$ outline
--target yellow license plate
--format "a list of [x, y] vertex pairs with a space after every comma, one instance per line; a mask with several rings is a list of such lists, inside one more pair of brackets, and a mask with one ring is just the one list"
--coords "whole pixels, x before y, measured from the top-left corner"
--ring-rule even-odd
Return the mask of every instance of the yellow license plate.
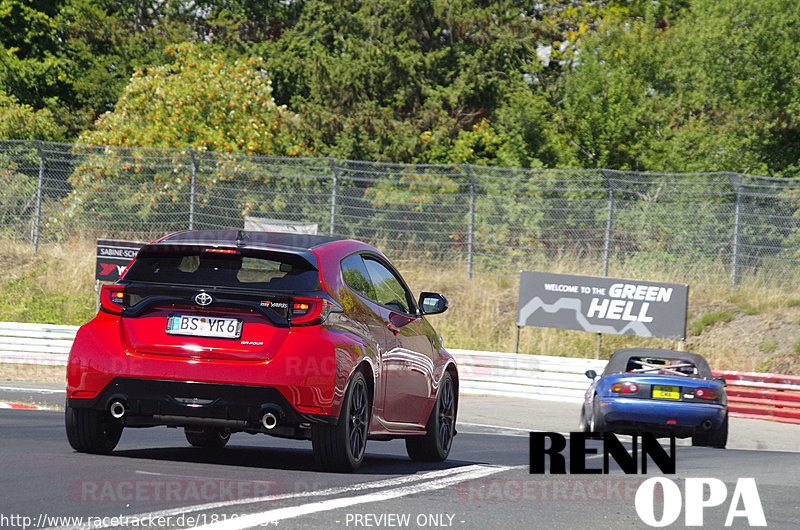
[[652, 397], [656, 399], [667, 399], [680, 400], [680, 387], [657, 385], [652, 386]]

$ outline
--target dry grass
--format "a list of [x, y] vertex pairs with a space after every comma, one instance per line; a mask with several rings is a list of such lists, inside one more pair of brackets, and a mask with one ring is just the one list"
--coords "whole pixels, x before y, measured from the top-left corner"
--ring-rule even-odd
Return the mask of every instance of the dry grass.
[[[723, 272], [704, 281], [690, 284], [688, 335], [686, 342], [613, 335], [603, 335], [600, 357], [607, 358], [616, 348], [637, 346], [685, 349], [706, 355], [716, 369], [753, 370], [800, 373], [800, 355], [796, 352], [800, 330], [800, 290], [764, 289], [758, 278], [744, 282], [733, 294], [726, 283], [720, 283]], [[0, 242], [0, 320], [31, 322], [80, 324], [91, 318], [95, 311], [94, 270], [94, 241], [41, 245], [38, 255], [34, 256], [30, 244]], [[430, 320], [450, 348], [514, 352], [517, 336], [516, 320], [519, 274], [504, 275], [476, 272], [468, 282], [465, 266], [438, 267], [418, 257], [392, 255], [413, 291], [434, 291], [443, 293], [449, 299], [451, 309], [442, 315], [431, 316]], [[523, 353], [580, 357], [595, 357], [598, 346], [597, 335], [578, 331], [525, 327], [520, 330], [519, 351]], [[598, 263], [583, 263], [564, 258], [551, 260], [546, 264], [532, 264], [525, 269], [572, 274], [600, 276]], [[678, 283], [687, 283], [665, 268], [649, 274], [638, 269], [617, 268], [609, 272], [611, 276]], [[693, 324], [707, 315], [727, 311], [733, 315], [726, 323], [706, 316], [707, 325], [692, 331]], [[23, 367], [20, 377], [47, 376], [52, 367]], [[55, 380], [64, 380], [57, 368], [52, 370]], [[0, 378], [15, 376], [3, 368]]]
[[22, 364], [0, 364], [0, 381], [25, 381], [48, 382], [66, 382], [66, 366], [53, 366]]
[[59, 324], [80, 324], [90, 319], [95, 311], [94, 271], [95, 265], [95, 246], [87, 242], [40, 245], [38, 253], [34, 255], [32, 245], [4, 241], [0, 243], [0, 321], [36, 322]]
[[[602, 335], [599, 358], [607, 358], [616, 349], [626, 347], [651, 347], [694, 351], [707, 357], [713, 368], [722, 370], [763, 371], [800, 374], [800, 355], [797, 351], [800, 334], [800, 291], [765, 290], [757, 280], [742, 283], [733, 293], [727, 284], [690, 285], [689, 314], [686, 341], [613, 335]], [[421, 267], [407, 267], [402, 271], [414, 291], [428, 290], [442, 292], [449, 299], [451, 309], [443, 315], [431, 316], [430, 320], [442, 336], [449, 347], [493, 351], [514, 351], [516, 343], [516, 318], [519, 277], [487, 275], [476, 275], [468, 282], [464, 267], [432, 272]], [[520, 330], [519, 353], [577, 357], [594, 357], [598, 355], [598, 335], [579, 331], [525, 327]], [[576, 270], [574, 264], [554, 262], [548, 271], [574, 274], [597, 275]], [[646, 276], [647, 280], [686, 283], [679, 278], [663, 273]], [[629, 271], [615, 271], [615, 277], [646, 277]], [[715, 318], [714, 314], [724, 314], [726, 318]]]

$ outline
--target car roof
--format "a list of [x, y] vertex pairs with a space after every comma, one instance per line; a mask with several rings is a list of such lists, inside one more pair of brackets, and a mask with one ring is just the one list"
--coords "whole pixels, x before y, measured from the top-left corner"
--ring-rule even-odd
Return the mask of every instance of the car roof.
[[295, 233], [250, 231], [240, 230], [186, 230], [167, 235], [150, 245], [163, 245], [174, 244], [191, 246], [198, 245], [220, 245], [225, 246], [229, 245], [250, 248], [282, 248], [296, 250], [311, 250], [329, 243], [343, 240], [343, 238], [329, 236]]
[[685, 360], [691, 362], [697, 368], [698, 374], [702, 377], [713, 377], [711, 370], [705, 358], [699, 354], [688, 352], [672, 350], [651, 348], [628, 348], [615, 351], [610, 357], [603, 374], [618, 373], [625, 372], [629, 361], [633, 357], [648, 357], [664, 359]]

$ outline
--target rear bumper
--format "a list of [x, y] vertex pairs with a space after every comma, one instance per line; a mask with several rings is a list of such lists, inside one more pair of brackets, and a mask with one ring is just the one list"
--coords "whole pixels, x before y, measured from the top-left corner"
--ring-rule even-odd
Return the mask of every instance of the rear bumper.
[[[601, 399], [601, 411], [608, 426], [619, 432], [627, 431], [636, 432], [646, 431], [661, 432], [673, 432], [690, 434], [705, 431], [709, 429], [718, 429], [723, 423], [727, 409], [726, 405], [660, 401], [634, 398]], [[706, 422], [707, 429], [702, 426]]]
[[[301, 428], [308, 428], [310, 423], [336, 423], [337, 417], [298, 412], [277, 389], [269, 387], [118, 377], [113, 379], [94, 398], [67, 398], [67, 405], [74, 408], [85, 408], [108, 412], [114, 402], [122, 404], [124, 412], [117, 420], [127, 427], [142, 427], [159, 425], [182, 426], [212, 425], [229, 427], [234, 430], [301, 437], [292, 431]], [[277, 425], [271, 429], [264, 428], [262, 418], [268, 411], [277, 418]]]

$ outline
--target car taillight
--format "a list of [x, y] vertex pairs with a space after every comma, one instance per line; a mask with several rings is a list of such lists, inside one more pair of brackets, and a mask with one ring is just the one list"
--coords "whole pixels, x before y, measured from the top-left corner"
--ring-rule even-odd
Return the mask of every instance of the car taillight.
[[700, 387], [695, 389], [694, 393], [695, 397], [703, 399], [712, 400], [717, 400], [720, 398], [719, 391], [713, 388], [708, 388]]
[[290, 321], [291, 325], [311, 325], [324, 322], [330, 312], [342, 310], [339, 306], [325, 298], [295, 298], [291, 304]]
[[234, 249], [212, 248], [206, 248], [202, 250], [205, 252], [215, 253], [232, 254], [238, 254], [238, 251]]
[[125, 300], [125, 294], [124, 287], [115, 285], [102, 285], [100, 299], [101, 305], [101, 309], [113, 314], [121, 314], [126, 307]]
[[623, 382], [617, 382], [613, 383], [611, 387], [611, 391], [617, 393], [634, 393], [638, 392], [638, 385], [634, 383], [625, 381]]

